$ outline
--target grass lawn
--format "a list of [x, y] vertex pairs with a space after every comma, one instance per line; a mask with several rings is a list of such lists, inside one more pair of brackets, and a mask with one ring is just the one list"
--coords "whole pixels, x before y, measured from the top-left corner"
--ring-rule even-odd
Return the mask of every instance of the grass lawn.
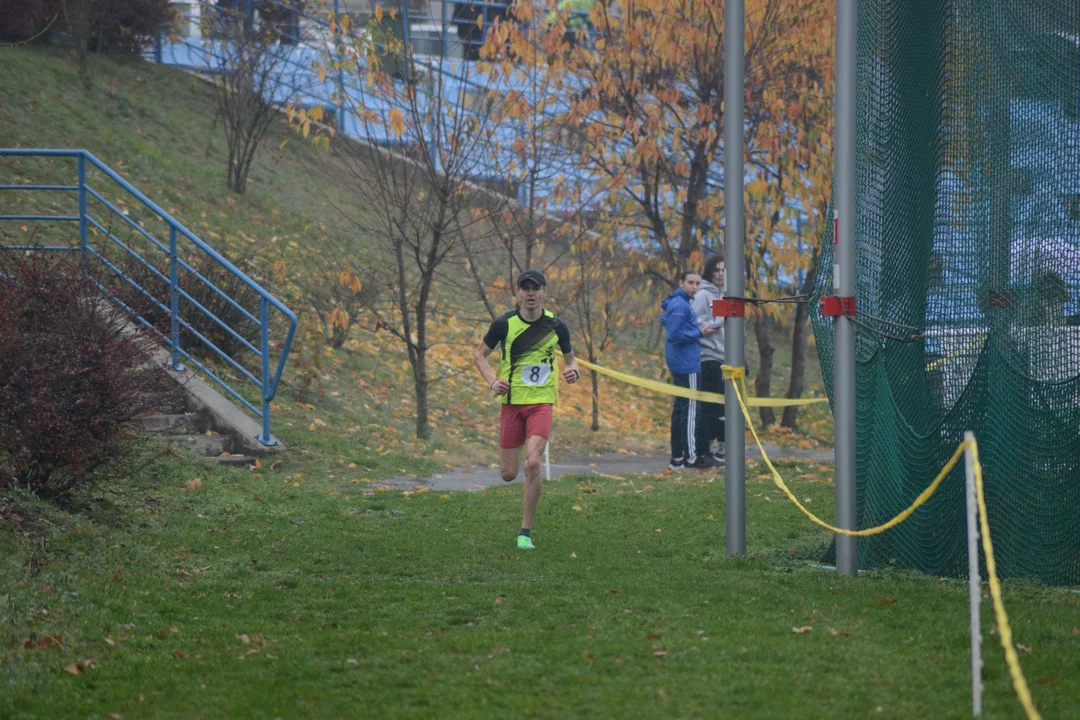
[[[345, 473], [309, 468], [211, 469], [193, 460], [171, 459], [150, 474], [89, 493], [69, 512], [18, 497], [0, 509], [0, 717], [502, 717], [506, 716], [967, 717], [970, 712], [966, 587], [959, 581], [900, 571], [876, 572], [852, 580], [813, 567], [829, 540], [775, 492], [761, 467], [749, 473], [747, 559], [725, 556], [723, 486], [705, 474], [570, 478], [547, 483], [535, 529], [536, 552], [519, 552], [512, 546], [520, 511], [520, 484], [481, 493], [380, 493]], [[1080, 595], [1027, 582], [1006, 582], [1005, 597], [1035, 700], [1046, 717], [1069, 717], [1080, 700]], [[986, 717], [1020, 717], [986, 601], [984, 605]], [[810, 506], [830, 518], [832, 489], [822, 467], [785, 465], [782, 471]], [[184, 489], [197, 476], [201, 489]]]

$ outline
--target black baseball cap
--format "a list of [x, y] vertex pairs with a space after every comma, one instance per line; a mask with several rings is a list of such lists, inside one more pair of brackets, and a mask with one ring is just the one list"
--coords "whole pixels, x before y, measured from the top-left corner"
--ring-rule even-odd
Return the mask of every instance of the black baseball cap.
[[533, 269], [528, 269], [519, 275], [516, 282], [517, 287], [522, 287], [525, 283], [530, 282], [535, 284], [540, 287], [546, 287], [547, 284], [544, 276], [539, 270]]

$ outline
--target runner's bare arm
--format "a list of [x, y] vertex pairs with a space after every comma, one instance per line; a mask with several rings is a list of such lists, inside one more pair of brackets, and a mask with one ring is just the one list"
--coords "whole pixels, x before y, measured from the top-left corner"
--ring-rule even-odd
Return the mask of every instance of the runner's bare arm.
[[565, 367], [562, 373], [564, 380], [569, 383], [575, 383], [580, 376], [580, 371], [578, 363], [573, 352], [569, 352], [564, 354]]
[[509, 383], [504, 380], [498, 380], [495, 373], [492, 369], [488, 360], [489, 355], [495, 350], [482, 341], [474, 352], [474, 361], [478, 370], [491, 390], [497, 395], [502, 395], [509, 391]]

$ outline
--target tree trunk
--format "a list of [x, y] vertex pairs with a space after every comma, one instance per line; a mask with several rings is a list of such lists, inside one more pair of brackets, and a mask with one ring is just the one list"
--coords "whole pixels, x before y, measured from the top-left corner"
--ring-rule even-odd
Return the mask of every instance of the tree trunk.
[[[804, 379], [810, 329], [808, 320], [809, 310], [807, 303], [799, 303], [796, 308], [792, 334], [791, 374], [788, 391], [785, 396], [789, 398], [801, 398], [804, 388]], [[801, 289], [801, 293], [807, 293], [814, 285], [817, 266], [817, 252], [815, 251], [810, 267]], [[798, 407], [791, 406], [784, 409], [781, 426], [795, 430], [797, 424], [797, 417]]]
[[[759, 397], [766, 397], [770, 396], [771, 380], [771, 375], [773, 367], [773, 358], [775, 351], [769, 336], [769, 330], [771, 322], [767, 314], [762, 313], [755, 322], [755, 335], [758, 345], [760, 358], [758, 372], [755, 381], [755, 394]], [[760, 416], [762, 424], [768, 426], [775, 423], [775, 414], [772, 408], [766, 407], [760, 407]]]
[[[593, 431], [599, 431], [599, 386], [598, 382], [599, 374], [594, 370], [590, 371], [592, 382], [592, 422], [590, 428]], [[591, 357], [589, 362], [595, 362]]]
[[428, 380], [428, 374], [426, 364], [426, 348], [417, 348], [413, 367], [416, 404], [416, 438], [423, 440], [429, 439], [430, 435], [429, 415]]

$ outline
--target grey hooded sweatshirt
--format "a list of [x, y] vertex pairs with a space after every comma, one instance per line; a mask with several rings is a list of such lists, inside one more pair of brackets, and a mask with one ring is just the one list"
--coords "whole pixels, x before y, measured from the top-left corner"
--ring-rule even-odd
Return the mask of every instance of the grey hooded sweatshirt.
[[693, 296], [691, 306], [695, 312], [700, 330], [712, 326], [718, 331], [710, 335], [703, 335], [700, 339], [701, 361], [718, 361], [723, 362], [725, 358], [725, 347], [724, 318], [712, 318], [712, 301], [722, 297], [722, 293], [718, 287], [709, 281], [702, 279], [698, 292]]

